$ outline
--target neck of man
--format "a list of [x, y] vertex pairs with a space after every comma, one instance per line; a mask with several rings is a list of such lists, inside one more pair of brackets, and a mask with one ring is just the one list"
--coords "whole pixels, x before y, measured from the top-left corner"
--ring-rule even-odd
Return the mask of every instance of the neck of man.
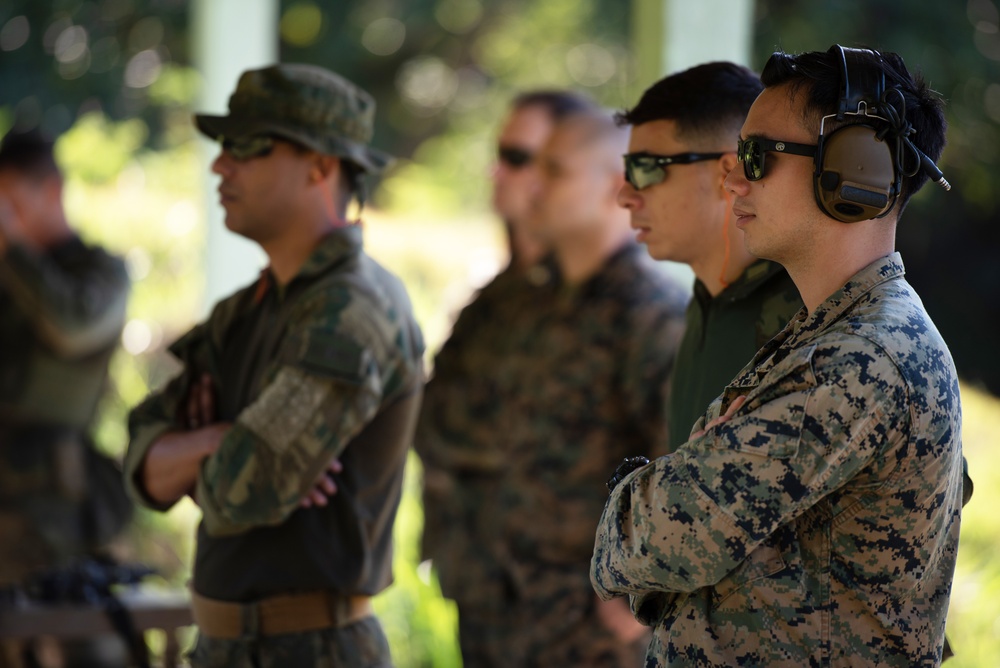
[[746, 250], [743, 242], [742, 233], [735, 225], [736, 217], [730, 214], [723, 232], [710, 246], [711, 251], [688, 263], [696, 277], [702, 282], [711, 296], [716, 297], [730, 284], [736, 281], [749, 266], [758, 259]]
[[270, 270], [278, 284], [284, 286], [291, 282], [324, 238], [335, 230], [349, 225], [349, 223], [341, 218], [331, 218], [324, 216], [289, 227], [281, 236], [259, 243], [268, 257]]
[[852, 276], [875, 261], [895, 251], [895, 220], [876, 219], [855, 223], [836, 223], [842, 226], [850, 224], [849, 228], [839, 230], [834, 226], [827, 226], [826, 230], [833, 230], [834, 234], [818, 234], [809, 248], [798, 256], [781, 261], [798, 289], [804, 304], [810, 314], [821, 304], [845, 285]]
[[510, 251], [510, 264], [516, 271], [525, 271], [540, 262], [549, 251], [548, 245], [536, 236], [523, 230], [523, 224], [515, 224], [508, 222], [506, 227], [509, 231]]
[[613, 221], [608, 221], [603, 224], [589, 226], [566, 235], [562, 238], [553, 241], [553, 248], [564, 282], [573, 285], [581, 284], [599, 271], [610, 257], [624, 246], [634, 234], [628, 225], [628, 213], [621, 208], [622, 216], [615, 212]]

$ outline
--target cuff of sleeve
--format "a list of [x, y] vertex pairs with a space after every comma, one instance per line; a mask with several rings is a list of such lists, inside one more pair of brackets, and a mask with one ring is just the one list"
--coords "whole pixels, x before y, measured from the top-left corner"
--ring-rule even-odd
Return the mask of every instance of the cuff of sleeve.
[[174, 427], [168, 422], [159, 422], [138, 427], [130, 440], [124, 463], [124, 480], [126, 488], [131, 498], [137, 503], [152, 510], [164, 511], [168, 510], [175, 504], [171, 503], [161, 503], [154, 500], [147, 493], [141, 479], [142, 465], [149, 449], [158, 439]]
[[227, 507], [226, 491], [220, 494], [220, 453], [228, 448], [233, 450], [235, 442], [255, 439], [250, 431], [236, 422], [226, 434], [222, 444], [216, 453], [204, 459], [196, 485], [195, 500], [203, 512], [202, 525], [209, 536], [216, 537], [232, 536], [243, 533], [255, 527], [270, 524], [265, 517], [250, 518], [251, 509], [244, 507], [240, 508], [239, 519], [234, 518], [237, 509], [231, 506]]
[[213, 496], [213, 492], [206, 480], [205, 469], [208, 464], [207, 458], [202, 464], [201, 471], [196, 484], [195, 501], [202, 511], [202, 525], [208, 535], [214, 537], [230, 536], [241, 533], [249, 528], [235, 525], [223, 516]]

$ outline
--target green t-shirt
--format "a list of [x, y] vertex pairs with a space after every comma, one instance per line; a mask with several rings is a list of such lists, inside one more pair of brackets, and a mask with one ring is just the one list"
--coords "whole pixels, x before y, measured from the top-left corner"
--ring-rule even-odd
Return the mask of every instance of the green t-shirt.
[[797, 289], [783, 267], [771, 261], [759, 260], [750, 265], [738, 279], [713, 298], [700, 280], [696, 280], [693, 295], [686, 312], [686, 330], [675, 362], [670, 395], [670, 449], [674, 450], [688, 440], [693, 425], [725, 387], [764, 344], [777, 334], [803, 305]]

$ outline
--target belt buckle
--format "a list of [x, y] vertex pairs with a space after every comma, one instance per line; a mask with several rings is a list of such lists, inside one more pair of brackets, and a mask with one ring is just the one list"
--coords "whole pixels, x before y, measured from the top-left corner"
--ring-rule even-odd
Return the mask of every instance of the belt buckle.
[[259, 607], [256, 602], [240, 604], [240, 614], [241, 618], [240, 623], [240, 639], [244, 641], [255, 640], [259, 638], [260, 634], [260, 612]]

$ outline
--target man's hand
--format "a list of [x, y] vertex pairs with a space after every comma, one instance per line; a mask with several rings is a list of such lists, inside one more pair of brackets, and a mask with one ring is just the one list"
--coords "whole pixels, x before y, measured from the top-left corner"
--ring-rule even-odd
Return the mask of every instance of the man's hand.
[[701, 430], [691, 435], [691, 440], [701, 437], [711, 429], [718, 425], [726, 422], [731, 419], [737, 410], [745, 403], [747, 399], [746, 395], [738, 397], [731, 402], [725, 414], [719, 416], [710, 422]]
[[625, 644], [631, 644], [647, 633], [647, 629], [634, 618], [625, 598], [615, 598], [609, 601], [596, 600], [596, 615], [604, 627], [611, 631], [618, 640]]
[[12, 203], [8, 197], [0, 192], [0, 254], [5, 253], [9, 245], [14, 242], [20, 241], [23, 236], [20, 219]]
[[184, 412], [180, 417], [182, 423], [189, 429], [194, 430], [210, 425], [216, 421], [216, 403], [214, 382], [209, 374], [205, 373], [194, 379], [189, 387], [187, 399], [183, 407]]
[[193, 494], [198, 478], [202, 462], [217, 450], [226, 433], [232, 426], [228, 423], [216, 423], [207, 427], [191, 431], [167, 432], [151, 445], [142, 463], [141, 478], [146, 494], [158, 504], [172, 504], [186, 495]]
[[328, 499], [337, 493], [337, 487], [332, 475], [339, 474], [342, 470], [342, 465], [338, 459], [333, 459], [317, 480], [315, 485], [300, 502], [300, 507], [305, 508], [309, 508], [314, 506], [323, 507], [328, 504]]

